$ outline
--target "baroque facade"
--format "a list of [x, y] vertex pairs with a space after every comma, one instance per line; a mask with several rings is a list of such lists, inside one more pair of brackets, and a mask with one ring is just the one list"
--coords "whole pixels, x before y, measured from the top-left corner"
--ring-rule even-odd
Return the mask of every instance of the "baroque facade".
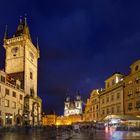
[[[29, 30], [27, 23], [26, 18], [24, 20], [20, 19], [20, 22], [15, 33], [12, 37], [8, 37], [7, 29], [5, 32], [4, 39], [4, 47], [6, 52], [5, 65], [5, 71], [6, 79], [11, 85], [15, 85], [16, 81], [20, 81], [20, 86], [17, 88], [20, 88], [23, 96], [23, 104], [21, 116], [22, 116], [22, 123], [25, 124], [33, 125], [37, 125], [41, 123], [41, 107], [42, 101], [40, 97], [38, 97], [37, 92], [37, 80], [38, 74], [37, 76], [38, 68], [38, 59], [40, 56], [38, 41], [36, 47], [32, 42]], [[2, 94], [6, 94], [5, 93], [1, 93], [1, 95], [3, 96]]]
[[81, 96], [79, 95], [77, 95], [75, 100], [71, 100], [71, 98], [70, 97], [66, 97], [66, 99], [64, 103], [64, 116], [77, 115], [83, 114], [82, 113], [82, 103]]
[[[140, 60], [136, 60], [130, 67], [130, 73], [127, 75], [126, 76], [117, 72], [112, 75], [106, 80], [105, 81], [105, 88], [100, 90], [96, 90], [94, 90], [90, 93], [90, 97], [87, 101], [84, 113], [84, 120], [87, 121], [100, 121], [104, 119], [105, 117], [113, 115], [128, 115], [138, 117], [140, 117]], [[97, 115], [95, 118], [95, 112], [98, 112], [98, 118]], [[98, 95], [97, 92], [97, 91], [98, 91]], [[98, 109], [97, 107], [98, 104]]]

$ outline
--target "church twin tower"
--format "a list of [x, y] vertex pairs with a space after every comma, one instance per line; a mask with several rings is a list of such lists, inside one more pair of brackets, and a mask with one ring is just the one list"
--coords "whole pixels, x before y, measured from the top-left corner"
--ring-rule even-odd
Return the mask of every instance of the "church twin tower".
[[41, 120], [41, 100], [37, 95], [37, 83], [38, 63], [38, 59], [40, 56], [38, 41], [35, 47], [32, 42], [29, 30], [26, 19], [26, 16], [24, 20], [20, 19], [20, 22], [15, 33], [12, 38], [8, 37], [7, 29], [6, 29], [4, 37], [4, 47], [6, 51], [5, 66], [5, 72], [7, 73], [9, 80], [10, 78], [13, 83], [15, 78], [21, 82], [21, 87], [23, 90], [25, 95], [24, 104], [24, 119], [26, 123], [33, 124], [38, 124]]

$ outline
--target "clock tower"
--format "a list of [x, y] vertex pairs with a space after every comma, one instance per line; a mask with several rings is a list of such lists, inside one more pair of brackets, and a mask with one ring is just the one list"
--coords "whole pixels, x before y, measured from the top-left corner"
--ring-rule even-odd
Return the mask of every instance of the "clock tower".
[[37, 95], [37, 83], [38, 63], [38, 59], [40, 56], [39, 48], [38, 45], [38, 41], [36, 47], [32, 42], [29, 30], [26, 19], [26, 16], [24, 20], [20, 19], [20, 22], [14, 35], [12, 36], [14, 37], [9, 38], [7, 34], [7, 30], [5, 31], [4, 40], [4, 47], [6, 51], [5, 66], [5, 70], [8, 75], [8, 76], [14, 84], [14, 79], [17, 79], [21, 81], [21, 88], [24, 90], [25, 94], [25, 106], [24, 104], [25, 110], [25, 115], [30, 124], [35, 124], [35, 122], [39, 121], [39, 118], [34, 118], [31, 116], [35, 116], [40, 117], [36, 112], [39, 111], [38, 113], [42, 112], [41, 111], [41, 100]]

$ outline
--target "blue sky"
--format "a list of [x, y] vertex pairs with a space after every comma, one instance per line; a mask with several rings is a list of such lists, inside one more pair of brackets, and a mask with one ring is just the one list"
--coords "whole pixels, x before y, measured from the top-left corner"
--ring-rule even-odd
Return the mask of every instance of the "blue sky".
[[4, 68], [4, 61], [3, 36], [6, 23], [8, 26], [9, 37], [15, 33], [21, 15], [27, 14], [28, 23], [33, 42], [35, 42], [37, 37], [39, 38], [39, 42], [41, 54], [41, 57], [39, 61], [39, 81], [38, 94], [43, 98], [43, 110], [47, 112], [52, 109], [59, 114], [63, 114], [64, 100], [68, 88], [70, 96], [75, 96], [77, 90], [80, 90], [84, 102], [92, 89], [104, 87], [104, 80], [113, 73], [117, 71], [127, 74], [129, 71], [129, 67], [131, 63], [140, 58], [140, 7], [139, 9], [140, 1], [122, 0], [65, 0], [43, 0], [37, 1], [29, 0], [31, 1], [23, 0], [25, 1], [13, 0], [3, 0], [0, 5], [0, 67]]

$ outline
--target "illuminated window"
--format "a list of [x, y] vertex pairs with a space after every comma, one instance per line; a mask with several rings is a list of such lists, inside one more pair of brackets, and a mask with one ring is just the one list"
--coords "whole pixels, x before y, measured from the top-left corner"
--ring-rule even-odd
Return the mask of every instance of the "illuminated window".
[[9, 113], [5, 113], [5, 123], [8, 124], [12, 124], [12, 121], [13, 115]]

